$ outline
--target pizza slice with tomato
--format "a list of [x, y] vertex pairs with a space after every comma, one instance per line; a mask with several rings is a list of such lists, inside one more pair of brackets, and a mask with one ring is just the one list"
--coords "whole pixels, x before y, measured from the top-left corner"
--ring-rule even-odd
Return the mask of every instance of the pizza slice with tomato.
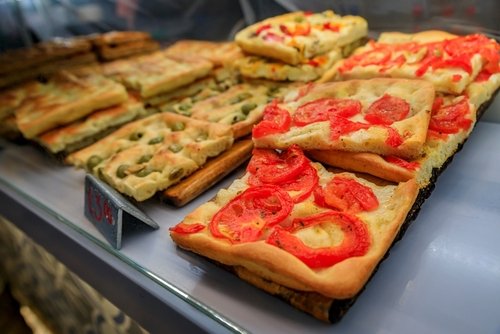
[[321, 13], [299, 12], [294, 12], [270, 18], [252, 25], [240, 31], [235, 38], [236, 43], [246, 52], [278, 60], [291, 65], [297, 65], [339, 47], [345, 46], [366, 36], [367, 32], [367, 21], [358, 16], [340, 16], [329, 10]]
[[461, 94], [481, 71], [485, 70], [489, 73], [497, 73], [499, 69], [499, 45], [496, 41], [479, 34], [463, 36], [458, 36], [439, 31], [426, 31], [415, 34], [389, 33], [383, 33], [377, 42], [371, 42], [355, 51], [352, 56], [340, 62], [330, 73], [330, 77], [336, 75], [341, 79], [355, 79], [381, 77], [412, 78], [428, 80], [434, 84], [437, 91], [452, 94]]
[[[245, 175], [236, 181], [227, 189], [220, 190], [216, 197], [191, 213], [181, 222], [170, 229], [171, 237], [179, 246], [231, 267], [243, 268], [254, 276], [298, 292], [313, 292], [331, 300], [352, 298], [359, 293], [393, 242], [417, 195], [418, 189], [414, 180], [396, 184], [391, 184], [359, 177], [354, 174], [345, 172], [330, 172], [305, 157], [302, 150], [295, 145], [281, 152], [265, 149], [255, 149]], [[316, 310], [305, 309], [312, 314]]]
[[442, 168], [446, 161], [456, 153], [470, 134], [476, 121], [476, 107], [471, 100], [479, 100], [475, 96], [469, 97], [465, 95], [458, 96], [446, 95], [438, 95], [434, 102], [426, 140], [423, 150], [424, 154], [417, 159], [407, 160], [391, 155], [384, 156], [367, 152], [357, 153], [326, 150], [325, 151], [315, 150], [307, 152], [312, 158], [325, 164], [353, 171], [367, 173], [390, 181], [401, 182], [414, 178], [417, 182], [420, 188], [426, 187], [432, 182], [433, 172]]
[[399, 79], [381, 79], [356, 80], [318, 84], [305, 86], [286, 95], [283, 101], [275, 101], [267, 106], [264, 110], [263, 120], [253, 128], [253, 139], [256, 147], [284, 149], [294, 144], [299, 145], [302, 149], [337, 150], [352, 152], [367, 152], [413, 159], [420, 156], [427, 132], [434, 95], [434, 89], [431, 83], [423, 81]]

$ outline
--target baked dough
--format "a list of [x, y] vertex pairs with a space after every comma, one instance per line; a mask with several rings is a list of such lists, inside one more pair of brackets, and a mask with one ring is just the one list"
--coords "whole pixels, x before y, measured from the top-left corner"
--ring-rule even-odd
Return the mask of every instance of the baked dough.
[[214, 42], [198, 40], [180, 40], [175, 43], [164, 50], [166, 55], [182, 58], [202, 58], [212, 62], [216, 66], [222, 66], [229, 65], [237, 59], [243, 57], [243, 53], [236, 43], [232, 42]]
[[465, 93], [469, 98], [470, 101], [477, 109], [486, 102], [490, 100], [498, 89], [500, 88], [500, 73], [495, 73], [487, 76], [486, 74], [487, 78], [483, 77], [481, 72], [476, 78], [466, 89]]
[[107, 76], [127, 86], [128, 88], [139, 91], [142, 98], [148, 98], [161, 93], [168, 92], [192, 82], [199, 78], [206, 76], [212, 68], [212, 64], [206, 60], [200, 59], [179, 59], [167, 56], [159, 50], [157, 52], [124, 60], [119, 60], [109, 63], [103, 65], [103, 73]]
[[[328, 52], [337, 47], [342, 47], [367, 35], [367, 22], [359, 16], [338, 16], [331, 10], [320, 13], [311, 14], [304, 12], [294, 12], [270, 18], [252, 25], [242, 30], [236, 35], [235, 40], [245, 52], [279, 60], [292, 65], [297, 65], [314, 57]], [[293, 36], [285, 31], [296, 31], [300, 29], [304, 31]]]
[[22, 86], [27, 98], [16, 110], [16, 117], [19, 129], [26, 138], [32, 138], [56, 127], [70, 123], [91, 113], [96, 110], [104, 108], [124, 102], [127, 98], [127, 93], [123, 86], [97, 74], [92, 74], [85, 76], [77, 76], [67, 72], [60, 72], [52, 77], [46, 82], [31, 82]]
[[233, 139], [231, 128], [225, 125], [203, 122], [172, 113], [159, 113], [128, 124], [103, 139], [84, 149], [69, 155], [65, 161], [97, 175], [121, 192], [139, 201], [145, 200], [151, 197], [158, 191], [163, 190], [187, 176], [202, 166], [207, 158], [217, 156], [232, 145]]
[[[356, 214], [368, 227], [371, 240], [370, 248], [365, 255], [352, 257], [328, 267], [317, 269], [311, 268], [293, 255], [282, 249], [266, 243], [264, 239], [270, 232], [270, 228], [259, 241], [231, 244], [227, 239], [217, 238], [212, 235], [208, 226], [213, 216], [226, 204], [238, 194], [248, 188], [247, 182], [248, 174], [237, 180], [227, 189], [220, 190], [215, 199], [201, 206], [184, 218], [182, 224], [200, 224], [206, 227], [195, 233], [185, 234], [171, 231], [171, 237], [179, 246], [229, 266], [241, 266], [257, 276], [295, 290], [304, 291], [313, 291], [330, 298], [341, 299], [351, 298], [359, 293], [391, 245], [400, 228], [418, 193], [418, 188], [413, 180], [395, 185], [384, 184], [380, 185], [349, 173], [334, 174], [326, 171], [320, 164], [312, 164], [319, 174], [319, 184], [323, 186], [335, 175], [342, 175], [356, 180], [371, 189], [379, 200], [379, 207], [373, 211], [369, 211]], [[317, 225], [299, 231], [294, 234], [311, 248], [331, 246], [339, 237], [339, 230], [327, 228], [329, 226]], [[287, 225], [294, 218], [307, 216], [329, 210], [317, 206], [313, 201], [312, 195], [301, 203], [295, 204], [291, 213], [280, 225]]]
[[361, 114], [356, 115], [349, 120], [368, 124], [363, 119], [363, 113], [373, 102], [386, 94], [404, 99], [410, 104], [410, 112], [406, 118], [391, 124], [390, 128], [396, 131], [401, 136], [402, 142], [397, 148], [387, 144], [391, 129], [386, 127], [374, 126], [340, 135], [338, 139], [332, 139], [330, 121], [312, 123], [304, 126], [296, 126], [292, 124], [288, 132], [270, 134], [254, 139], [255, 147], [274, 148], [283, 149], [295, 144], [306, 150], [318, 149], [323, 151], [331, 149], [354, 152], [369, 152], [387, 155], [395, 155], [406, 158], [415, 158], [420, 155], [425, 141], [434, 95], [434, 89], [431, 83], [423, 81], [399, 79], [374, 79], [370, 80], [356, 80], [318, 84], [309, 88], [305, 96], [300, 96], [300, 89], [290, 93], [286, 96], [284, 102], [277, 105], [287, 111], [293, 116], [298, 107], [308, 102], [327, 97], [334, 98], [345, 98], [357, 100], [362, 104]]

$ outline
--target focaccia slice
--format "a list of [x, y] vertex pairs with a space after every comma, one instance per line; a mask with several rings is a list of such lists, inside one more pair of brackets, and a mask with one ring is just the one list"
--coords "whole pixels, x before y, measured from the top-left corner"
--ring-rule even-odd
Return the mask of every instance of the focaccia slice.
[[149, 53], [157, 50], [161, 47], [158, 42], [153, 40], [139, 40], [137, 41], [129, 42], [116, 45], [103, 45], [98, 48], [98, 52], [101, 59], [106, 60], [115, 60], [113, 59], [128, 57], [134, 55]]
[[180, 40], [175, 43], [164, 50], [164, 53], [170, 56], [182, 58], [202, 58], [212, 62], [216, 66], [221, 66], [228, 65], [237, 59], [243, 57], [243, 53], [236, 43], [232, 42], [214, 42], [198, 40]]
[[494, 73], [492, 73], [486, 70], [481, 71], [473, 82], [466, 88], [465, 93], [469, 98], [470, 101], [477, 109], [485, 103], [491, 100], [496, 92], [500, 87], [500, 70]]
[[398, 33], [383, 33], [378, 42], [372, 42], [357, 50], [353, 56], [340, 62], [337, 67], [339, 79], [362, 79], [379, 77], [414, 78], [428, 80], [434, 84], [437, 91], [450, 94], [461, 94], [474, 79], [483, 67], [498, 67], [498, 57], [499, 45], [494, 41], [482, 35], [455, 36], [448, 33], [437, 31], [428, 31], [409, 35]]
[[128, 124], [108, 136], [88, 147], [72, 154], [67, 157], [67, 162], [97, 175], [119, 191], [139, 201], [145, 200], [151, 197], [158, 191], [163, 190], [176, 183], [184, 177], [189, 175], [203, 165], [207, 158], [216, 156], [230, 147], [233, 142], [232, 130], [229, 126], [204, 122], [171, 113], [159, 113]]
[[294, 12], [270, 18], [252, 25], [242, 30], [236, 35], [235, 40], [245, 52], [279, 60], [289, 64], [296, 65], [322, 54], [326, 53], [337, 47], [342, 47], [367, 35], [367, 22], [359, 16], [339, 16], [329, 10], [321, 13]]
[[332, 149], [353, 152], [369, 152], [386, 155], [394, 155], [405, 158], [417, 158], [422, 152], [422, 148], [426, 137], [434, 95], [433, 84], [424, 81], [397, 79], [373, 79], [371, 80], [357, 80], [310, 85], [288, 94], [282, 102], [269, 105], [264, 112], [264, 120], [253, 128], [253, 137], [256, 147], [274, 148], [283, 149], [295, 144], [306, 150], [328, 150]]
[[129, 88], [138, 91], [143, 98], [148, 98], [158, 94], [170, 91], [190, 83], [199, 78], [206, 76], [212, 68], [212, 64], [206, 60], [200, 59], [179, 59], [167, 56], [160, 51], [154, 53], [123, 60], [119, 60], [103, 65], [103, 73], [107, 76], [125, 85]]
[[337, 48], [323, 55], [317, 56], [297, 65], [292, 65], [258, 56], [245, 56], [244, 58], [238, 59], [235, 63], [236, 68], [240, 71], [243, 76], [251, 78], [261, 78], [278, 81], [299, 81], [306, 82], [315, 80], [321, 77], [336, 62], [342, 58], [341, 50]]
[[36, 138], [36, 141], [49, 151], [54, 154], [62, 152], [66, 154], [91, 144], [104, 136], [108, 130], [145, 115], [145, 111], [142, 103], [133, 94], [129, 94], [128, 100], [123, 103], [96, 111], [84, 118], [68, 125], [44, 133]]
[[97, 46], [112, 45], [116, 45], [133, 42], [147, 40], [151, 40], [151, 36], [148, 32], [138, 31], [111, 31], [106, 33], [87, 36], [87, 37], [93, 44]]
[[215, 199], [201, 206], [190, 214], [180, 223], [171, 229], [171, 237], [179, 246], [228, 266], [242, 267], [261, 278], [301, 292], [315, 292], [332, 299], [345, 299], [354, 297], [359, 293], [393, 242], [418, 193], [418, 188], [413, 180], [395, 185], [368, 180], [346, 172], [331, 173], [327, 171], [319, 164], [308, 161], [297, 148], [293, 148], [280, 154], [269, 150], [256, 150], [249, 165], [247, 174], [237, 180], [227, 189], [220, 190]]
[[307, 152], [313, 159], [328, 165], [352, 171], [367, 173], [394, 182], [402, 182], [414, 178], [421, 189], [428, 186], [432, 179], [434, 170], [440, 170], [447, 160], [455, 154], [471, 133], [476, 121], [476, 107], [467, 96], [457, 96], [446, 95], [437, 97], [435, 101], [426, 141], [423, 150], [423, 155], [417, 159], [409, 161], [393, 156], [383, 156], [376, 154], [364, 152], [359, 153], [324, 150], [325, 151], [315, 150]]
[[56, 127], [70, 123], [87, 115], [96, 110], [104, 108], [121, 103], [127, 100], [127, 93], [123, 86], [98, 74], [91, 74], [84, 76], [77, 76], [67, 72], [61, 72], [49, 78], [47, 82], [32, 82], [23, 86], [27, 97], [16, 111], [16, 117], [19, 129], [26, 138], [32, 138]]

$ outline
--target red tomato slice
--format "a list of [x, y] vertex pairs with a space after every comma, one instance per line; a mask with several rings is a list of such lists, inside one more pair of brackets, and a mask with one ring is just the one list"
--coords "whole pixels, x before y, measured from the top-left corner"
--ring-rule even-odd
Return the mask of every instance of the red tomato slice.
[[[323, 268], [332, 266], [344, 260], [349, 258], [366, 254], [371, 244], [370, 234], [365, 224], [356, 217], [343, 213], [330, 211], [302, 218], [298, 218], [293, 221], [291, 228], [287, 229], [277, 226], [267, 238], [266, 242], [282, 249], [295, 256], [311, 268]], [[291, 233], [298, 230], [320, 224], [334, 224], [340, 227], [343, 234], [343, 240], [339, 245], [329, 247], [313, 248], [306, 245], [296, 236]]]
[[311, 27], [309, 23], [305, 22], [306, 23], [298, 23], [293, 27], [288, 26], [283, 24], [280, 25], [280, 30], [285, 34], [292, 37], [297, 36], [305, 36], [309, 35], [311, 31]]
[[295, 125], [302, 126], [317, 122], [326, 121], [330, 119], [330, 116], [338, 116], [348, 118], [360, 113], [362, 107], [360, 102], [356, 100], [348, 99], [322, 98], [304, 104], [298, 107], [293, 117], [293, 121]]
[[182, 222], [171, 228], [169, 230], [176, 233], [183, 234], [191, 234], [196, 233], [204, 229], [205, 225], [198, 223], [191, 224], [187, 224], [183, 222]]
[[388, 126], [386, 128], [388, 132], [388, 136], [385, 142], [388, 145], [395, 148], [399, 146], [404, 142], [403, 138], [396, 129], [395, 129]]
[[256, 29], [255, 34], [258, 35], [262, 32], [271, 28], [271, 24], [265, 24], [261, 26]]
[[354, 122], [347, 119], [343, 117], [331, 116], [330, 118], [330, 122], [331, 140], [339, 140], [340, 136], [348, 134], [362, 129], [367, 129], [371, 125], [358, 122]]
[[278, 107], [276, 100], [265, 107], [264, 112], [263, 120], [259, 123], [253, 127], [252, 133], [253, 137], [258, 138], [263, 137], [267, 135], [279, 133], [283, 133], [289, 130], [291, 123], [291, 117], [288, 111], [285, 110]]
[[270, 149], [253, 149], [253, 155], [248, 165], [247, 170], [250, 173], [257, 176], [262, 183], [278, 184], [284, 182], [293, 181], [309, 166], [309, 162], [300, 148], [296, 145], [292, 145], [286, 150], [281, 153]]
[[354, 55], [346, 59], [342, 65], [339, 69], [340, 73], [350, 70], [356, 66], [363, 66], [361, 67], [372, 65], [381, 65], [386, 63], [391, 59], [392, 53], [390, 49], [386, 48], [378, 47], [373, 50], [368, 51], [357, 55]]
[[329, 22], [323, 24], [323, 30], [329, 30], [335, 32], [339, 32], [341, 26], [338, 24], [336, 24]]
[[326, 186], [323, 193], [324, 195], [324, 201], [328, 207], [337, 209], [343, 211], [348, 211], [354, 213], [365, 211], [371, 211], [376, 209], [379, 205], [378, 199], [370, 188], [351, 178], [340, 176], [335, 176]]
[[383, 95], [383, 96], [369, 106], [364, 117], [365, 120], [372, 124], [381, 125], [389, 125], [397, 121], [402, 120], [406, 118], [410, 111], [410, 105], [404, 99], [386, 94]]
[[419, 168], [420, 164], [416, 161], [410, 162], [398, 157], [394, 156], [386, 156], [385, 155], [384, 160], [388, 162], [409, 170], [415, 170]]
[[280, 43], [284, 41], [284, 37], [279, 35], [272, 32], [267, 32], [263, 37], [264, 40], [270, 42], [276, 42]]
[[437, 109], [433, 109], [429, 126], [429, 130], [435, 131], [441, 133], [450, 134], [457, 133], [462, 130], [467, 130], [472, 124], [472, 120], [465, 117], [469, 112], [468, 98], [464, 98], [453, 104], [442, 106]]
[[460, 57], [462, 58], [449, 59], [437, 61], [435, 62], [431, 65], [433, 69], [446, 68], [459, 68], [470, 74], [472, 73], [472, 67], [470, 63], [470, 57]]
[[289, 195], [278, 187], [273, 185], [264, 185], [249, 188], [237, 196], [217, 212], [212, 219], [209, 225], [209, 229], [214, 237], [227, 239], [232, 243], [240, 243], [256, 241], [261, 237], [265, 228], [273, 226], [284, 220], [290, 213], [293, 206], [293, 202]]

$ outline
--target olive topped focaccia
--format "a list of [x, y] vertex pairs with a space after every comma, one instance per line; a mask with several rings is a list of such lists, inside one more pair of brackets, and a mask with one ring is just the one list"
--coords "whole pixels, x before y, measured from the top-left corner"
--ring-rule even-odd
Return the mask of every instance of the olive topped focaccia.
[[172, 113], [160, 113], [128, 124], [94, 144], [68, 156], [67, 162], [97, 175], [119, 191], [140, 201], [150, 198], [158, 191], [163, 190], [190, 174], [202, 166], [207, 158], [217, 156], [231, 146], [233, 142], [233, 135], [230, 127], [222, 124], [215, 124], [196, 120]]
[[356, 16], [339, 16], [330, 10], [321, 13], [295, 12], [270, 18], [252, 25], [242, 30], [236, 35], [235, 40], [245, 52], [279, 60], [289, 64], [295, 65], [353, 42], [367, 35], [367, 23], [363, 18]]
[[404, 158], [417, 158], [422, 152], [422, 148], [426, 137], [434, 95], [434, 89], [431, 83], [423, 81], [396, 79], [372, 79], [307, 85], [286, 95], [283, 101], [270, 104], [265, 108], [263, 120], [253, 128], [253, 139], [256, 147], [285, 149], [295, 143], [305, 150], [325, 150], [332, 149], [353, 152], [369, 152], [386, 155], [394, 155]]

